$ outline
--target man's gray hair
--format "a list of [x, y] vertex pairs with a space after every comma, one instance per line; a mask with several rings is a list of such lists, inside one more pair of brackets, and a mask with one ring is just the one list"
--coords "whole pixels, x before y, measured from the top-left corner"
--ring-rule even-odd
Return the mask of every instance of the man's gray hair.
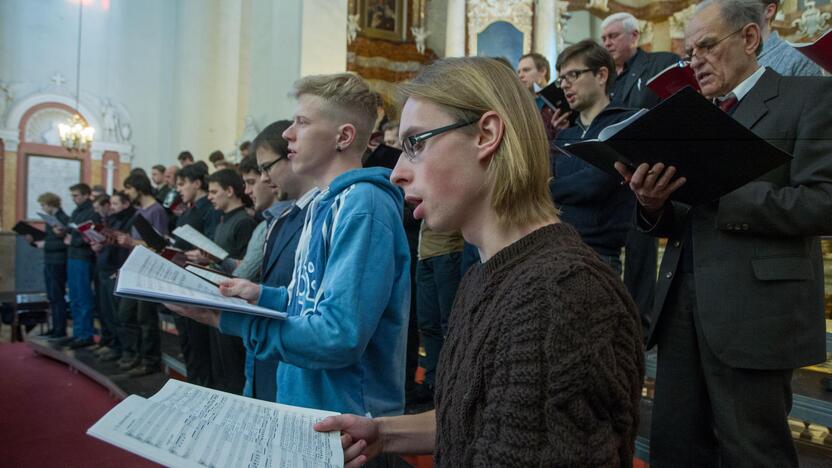
[[614, 23], [620, 21], [625, 32], [639, 31], [639, 24], [637, 19], [632, 14], [624, 12], [619, 12], [608, 16], [604, 19], [601, 25], [602, 30]]
[[[759, 31], [763, 32], [765, 20], [764, 8], [759, 0], [705, 0], [695, 6], [693, 15], [697, 15], [704, 9], [712, 5], [717, 5], [720, 9], [720, 15], [731, 32], [742, 28], [749, 23], [755, 23], [758, 27]], [[756, 53], [758, 56], [761, 51], [763, 44], [762, 37]]]

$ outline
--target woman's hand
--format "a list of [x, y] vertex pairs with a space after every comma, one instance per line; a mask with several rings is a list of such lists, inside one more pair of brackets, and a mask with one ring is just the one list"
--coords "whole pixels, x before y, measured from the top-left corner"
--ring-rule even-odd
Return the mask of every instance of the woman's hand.
[[328, 417], [313, 426], [314, 430], [321, 432], [327, 432], [340, 431], [341, 435], [341, 441], [344, 452], [344, 458], [345, 468], [358, 468], [382, 452], [383, 445], [380, 435], [378, 420], [347, 414], [340, 415]]

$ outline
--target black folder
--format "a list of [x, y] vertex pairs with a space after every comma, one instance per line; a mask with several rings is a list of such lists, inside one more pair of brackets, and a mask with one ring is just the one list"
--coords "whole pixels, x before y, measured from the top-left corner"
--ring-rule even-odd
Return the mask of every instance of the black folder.
[[164, 250], [167, 245], [166, 241], [143, 216], [137, 213], [133, 218], [132, 225], [137, 231], [144, 242], [152, 249], [158, 253]]
[[562, 89], [560, 88], [553, 82], [542, 89], [537, 93], [552, 110], [560, 109], [562, 114], [571, 111], [569, 104]]
[[16, 223], [12, 230], [16, 233], [20, 235], [31, 235], [35, 241], [40, 241], [45, 239], [46, 233], [43, 231], [27, 223], [21, 221]]
[[686, 183], [669, 197], [673, 200], [692, 205], [713, 201], [789, 161], [792, 156], [759, 137], [691, 88], [685, 87], [650, 110], [644, 110], [623, 122], [606, 128], [597, 139], [564, 146], [560, 149], [566, 153], [580, 158], [604, 171], [617, 176], [614, 164], [617, 160], [634, 169], [644, 162], [653, 165], [660, 162], [677, 168], [677, 175], [687, 178]]

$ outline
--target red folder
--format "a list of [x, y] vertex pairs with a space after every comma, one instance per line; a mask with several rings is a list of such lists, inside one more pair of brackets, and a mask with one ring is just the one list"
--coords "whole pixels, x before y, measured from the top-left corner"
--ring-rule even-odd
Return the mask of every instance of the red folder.
[[647, 82], [647, 86], [662, 99], [664, 99], [674, 94], [681, 89], [687, 86], [691, 86], [695, 91], [700, 92], [700, 88], [693, 71], [688, 62], [680, 61], [661, 71]]
[[790, 45], [826, 70], [827, 72], [832, 73], [832, 28], [813, 43], [806, 43], [798, 44], [789, 42]]

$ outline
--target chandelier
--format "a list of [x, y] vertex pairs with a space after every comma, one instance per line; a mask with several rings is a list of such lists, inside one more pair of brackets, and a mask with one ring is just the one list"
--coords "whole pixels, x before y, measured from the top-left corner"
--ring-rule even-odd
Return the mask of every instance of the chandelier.
[[75, 114], [68, 122], [59, 124], [58, 129], [62, 145], [67, 149], [71, 151], [78, 151], [83, 152], [89, 149], [94, 137], [95, 129], [85, 123], [79, 114]]
[[[75, 151], [84, 152], [89, 149], [94, 137], [95, 129], [87, 124], [77, 112], [65, 123], [61, 123], [58, 127], [60, 139], [63, 147], [70, 151]], [[79, 109], [80, 91], [80, 74], [81, 52], [83, 1], [79, 1], [79, 22], [77, 48], [76, 77], [75, 107], [76, 111]]]

